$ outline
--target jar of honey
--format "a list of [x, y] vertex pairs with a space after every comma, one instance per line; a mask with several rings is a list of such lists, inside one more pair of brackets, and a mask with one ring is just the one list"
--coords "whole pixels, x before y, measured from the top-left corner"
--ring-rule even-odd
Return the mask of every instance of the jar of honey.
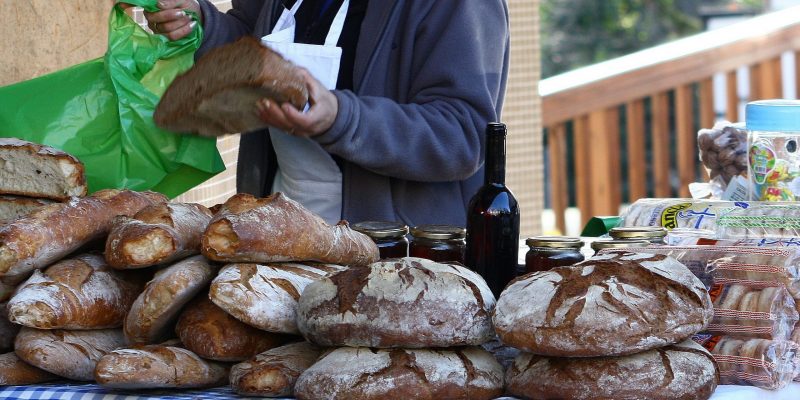
[[408, 226], [398, 222], [374, 221], [364, 221], [352, 225], [353, 229], [370, 237], [376, 244], [379, 250], [381, 259], [400, 258], [407, 257], [409, 253], [409, 241], [406, 236], [409, 232]]
[[616, 227], [618, 228], [613, 228], [609, 231], [609, 235], [616, 240], [646, 240], [653, 244], [666, 245], [667, 229], [662, 227]]
[[556, 267], [572, 265], [585, 260], [580, 250], [585, 243], [578, 238], [553, 236], [551, 237], [545, 236], [533, 237], [526, 240], [529, 250], [526, 254], [525, 261], [525, 272], [529, 273], [533, 272], [546, 271]]
[[651, 242], [647, 240], [601, 240], [590, 243], [591, 248], [596, 252], [607, 249], [614, 249], [637, 248], [650, 246]]
[[409, 252], [411, 257], [415, 257], [424, 258], [439, 262], [456, 262], [464, 264], [464, 260], [466, 244], [465, 238], [466, 234], [465, 228], [447, 225], [420, 225], [411, 229], [412, 239]]

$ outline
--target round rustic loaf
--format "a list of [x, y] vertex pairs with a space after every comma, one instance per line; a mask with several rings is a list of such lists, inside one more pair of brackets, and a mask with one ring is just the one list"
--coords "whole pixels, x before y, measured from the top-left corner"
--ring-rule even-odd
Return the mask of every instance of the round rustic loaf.
[[688, 339], [680, 344], [620, 357], [574, 358], [549, 358], [526, 353], [521, 354], [507, 372], [506, 379], [508, 394], [527, 399], [648, 399], [653, 400], [692, 399], [708, 399], [714, 391], [719, 381], [719, 372], [711, 355], [701, 346]]
[[295, 396], [301, 400], [348, 399], [352, 400], [393, 399], [438, 400], [470, 400], [493, 399], [503, 394], [503, 369], [491, 354], [479, 347], [468, 347], [457, 350], [427, 350], [401, 349], [381, 350], [366, 348], [340, 348], [330, 352], [301, 374], [295, 386]]
[[234, 365], [230, 372], [230, 385], [237, 394], [247, 396], [280, 397], [293, 397], [294, 388], [297, 378], [307, 369], [316, 362], [322, 350], [308, 341], [290, 344], [265, 351], [247, 361]]
[[526, 275], [511, 282], [501, 295], [494, 313], [494, 325], [501, 340], [506, 344], [535, 354], [558, 357], [593, 357], [631, 354], [680, 342], [705, 328], [711, 321], [713, 314], [712, 302], [701, 281], [679, 262], [666, 256], [615, 251], [598, 256], [579, 264]]
[[405, 258], [375, 263], [368, 267], [352, 268], [308, 285], [299, 300], [297, 321], [300, 332], [310, 341], [325, 346], [339, 346], [393, 348], [417, 348], [479, 345], [494, 338], [490, 314], [495, 303], [494, 296], [483, 279], [475, 273], [458, 265], [444, 264], [417, 258]]

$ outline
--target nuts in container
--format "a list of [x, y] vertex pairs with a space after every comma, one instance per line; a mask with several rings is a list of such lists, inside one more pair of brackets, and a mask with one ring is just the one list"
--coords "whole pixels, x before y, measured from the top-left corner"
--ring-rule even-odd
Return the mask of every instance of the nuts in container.
[[744, 125], [723, 121], [717, 123], [712, 129], [701, 129], [698, 133], [698, 145], [700, 153], [700, 159], [708, 170], [711, 180], [720, 175], [727, 185], [734, 176], [747, 174], [748, 167], [747, 158], [747, 149], [748, 137]]

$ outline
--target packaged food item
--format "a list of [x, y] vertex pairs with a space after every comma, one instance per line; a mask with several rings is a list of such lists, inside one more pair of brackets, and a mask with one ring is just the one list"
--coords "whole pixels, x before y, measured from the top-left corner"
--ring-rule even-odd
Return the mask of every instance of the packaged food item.
[[609, 235], [616, 240], [646, 240], [653, 244], [660, 245], [666, 244], [666, 237], [668, 233], [666, 228], [654, 226], [646, 226], [642, 227], [619, 227], [613, 228], [609, 231]]
[[671, 233], [668, 237], [668, 245], [673, 246], [690, 246], [694, 245], [717, 246], [770, 247], [800, 247], [800, 237], [784, 238], [762, 238], [740, 239], [716, 239], [709, 237], [682, 235], [672, 236]]
[[755, 238], [795, 238], [800, 237], [800, 204], [793, 203], [768, 204], [764, 203], [752, 203], [748, 208], [733, 208], [722, 211], [718, 216], [716, 233], [718, 238], [750, 239]]
[[602, 250], [610, 249], [608, 250], [616, 249], [637, 248], [649, 246], [651, 243], [646, 240], [596, 240], [598, 241], [593, 241], [590, 245], [595, 252], [599, 252]]
[[798, 346], [792, 341], [776, 341], [764, 339], [720, 335], [702, 334], [696, 335], [693, 339], [711, 352], [718, 366], [720, 373], [720, 384], [727, 385], [733, 385], [754, 386], [765, 389], [772, 390], [780, 389], [788, 385], [794, 377], [798, 364], [797, 360]]
[[800, 197], [800, 125], [796, 116], [800, 109], [800, 100], [763, 100], [749, 103], [746, 109], [746, 122], [748, 133], [748, 173], [751, 186], [750, 199], [764, 201], [797, 201]]
[[669, 230], [678, 228], [715, 231], [717, 224], [717, 217], [721, 211], [725, 211], [734, 208], [749, 208], [751, 203], [741, 202], [683, 199], [641, 199], [630, 205], [624, 216], [620, 226], [627, 227], [661, 226]]
[[410, 244], [409, 253], [410, 257], [423, 258], [439, 262], [457, 262], [463, 264], [465, 263], [466, 237], [466, 232], [465, 228], [455, 226], [443, 225], [421, 225], [411, 229], [412, 240]]
[[747, 132], [742, 124], [736, 124], [726, 121], [720, 121], [712, 129], [701, 129], [698, 133], [698, 145], [701, 161], [707, 169], [711, 178], [721, 177], [726, 185], [730, 182], [733, 177], [747, 174]]
[[578, 238], [549, 236], [527, 238], [526, 244], [529, 248], [525, 258], [525, 272], [528, 273], [542, 271], [546, 271], [559, 266], [573, 265], [584, 260], [584, 256], [581, 252], [584, 242]]
[[798, 320], [798, 314], [795, 301], [783, 286], [765, 287], [761, 288], [736, 284], [738, 285], [714, 285], [709, 292], [714, 305], [714, 319], [707, 328], [708, 333], [733, 335], [774, 340], [789, 340]]
[[399, 222], [377, 221], [364, 221], [352, 225], [352, 229], [368, 236], [375, 242], [378, 247], [381, 259], [398, 258], [408, 257], [409, 252], [409, 241], [406, 236], [409, 232], [408, 226]]

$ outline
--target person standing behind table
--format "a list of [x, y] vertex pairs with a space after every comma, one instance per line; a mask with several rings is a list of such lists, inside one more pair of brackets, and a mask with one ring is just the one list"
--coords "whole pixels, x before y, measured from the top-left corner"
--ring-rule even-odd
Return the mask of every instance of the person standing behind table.
[[222, 14], [207, 0], [160, 0], [161, 11], [145, 14], [153, 31], [175, 40], [191, 33], [192, 26], [183, 9], [199, 13], [206, 35], [197, 56], [245, 35], [274, 38], [295, 19], [294, 42], [322, 45], [335, 34], [336, 15], [346, 15], [336, 43], [342, 50], [338, 81], [328, 87], [306, 72], [311, 108], [304, 112], [265, 99], [258, 104], [259, 114], [273, 129], [242, 134], [237, 174], [237, 190], [261, 197], [280, 189], [332, 223], [341, 218], [356, 222], [366, 220], [396, 220], [411, 225], [435, 223], [464, 226], [468, 202], [483, 180], [484, 130], [488, 122], [499, 121], [507, 79], [509, 54], [508, 9], [506, 0], [305, 0], [301, 2], [269, 0], [234, 0], [232, 10]]

